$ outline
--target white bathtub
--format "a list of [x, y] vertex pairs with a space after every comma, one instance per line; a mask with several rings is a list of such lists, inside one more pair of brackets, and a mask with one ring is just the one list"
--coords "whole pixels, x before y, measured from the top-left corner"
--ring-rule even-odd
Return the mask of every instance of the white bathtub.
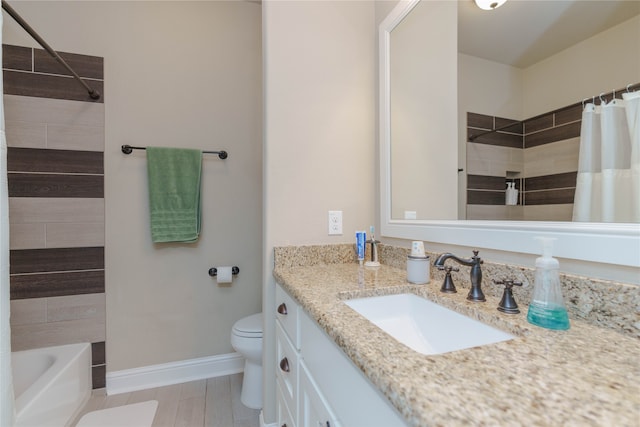
[[28, 426], [41, 427], [47, 426], [63, 427], [69, 425], [91, 395], [91, 349], [89, 343], [81, 343], [14, 352], [12, 354], [12, 366], [16, 413], [16, 427]]

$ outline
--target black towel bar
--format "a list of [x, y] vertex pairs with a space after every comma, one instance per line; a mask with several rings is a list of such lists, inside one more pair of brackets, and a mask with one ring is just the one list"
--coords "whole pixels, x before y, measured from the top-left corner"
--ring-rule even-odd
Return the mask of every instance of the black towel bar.
[[[125, 154], [131, 154], [134, 149], [141, 150], [146, 150], [146, 147], [139, 147], [127, 145], [122, 145], [121, 147], [121, 151]], [[209, 154], [217, 154], [219, 158], [224, 160], [228, 157], [228, 153], [225, 151], [207, 151], [203, 150], [202, 153]]]

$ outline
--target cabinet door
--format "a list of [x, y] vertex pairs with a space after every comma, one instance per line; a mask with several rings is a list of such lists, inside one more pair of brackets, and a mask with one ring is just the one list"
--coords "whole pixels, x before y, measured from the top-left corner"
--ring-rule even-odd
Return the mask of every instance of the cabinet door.
[[328, 404], [322, 395], [315, 382], [305, 367], [303, 361], [300, 364], [300, 404], [299, 421], [300, 425], [307, 427], [340, 427]]
[[299, 369], [299, 356], [297, 351], [293, 347], [280, 323], [276, 321], [276, 377], [280, 382], [283, 396], [295, 420], [297, 416], [297, 405]]
[[342, 424], [348, 427], [356, 426], [379, 427], [405, 427], [406, 423], [384, 395], [367, 380], [364, 375], [325, 332], [303, 311], [300, 316], [301, 342], [300, 364], [304, 365], [313, 378], [315, 383], [323, 393], [333, 412], [339, 419]]
[[281, 381], [278, 377], [276, 380], [277, 384], [277, 398], [276, 402], [277, 420], [277, 427], [296, 427], [293, 417], [289, 409]]

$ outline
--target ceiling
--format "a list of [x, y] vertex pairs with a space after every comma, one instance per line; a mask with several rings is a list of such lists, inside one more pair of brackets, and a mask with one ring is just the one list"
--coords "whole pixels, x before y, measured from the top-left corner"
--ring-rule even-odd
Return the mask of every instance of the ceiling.
[[473, 0], [459, 0], [458, 17], [458, 38], [459, 52], [520, 68], [525, 68], [592, 36], [640, 14], [640, 0], [509, 0], [501, 7], [492, 11], [484, 11], [477, 7]]

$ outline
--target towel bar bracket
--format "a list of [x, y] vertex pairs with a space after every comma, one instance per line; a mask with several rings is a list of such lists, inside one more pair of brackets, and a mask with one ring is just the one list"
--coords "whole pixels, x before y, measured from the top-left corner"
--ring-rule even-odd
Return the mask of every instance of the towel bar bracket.
[[[125, 154], [131, 154], [134, 149], [139, 150], [146, 150], [146, 147], [139, 147], [128, 145], [122, 145], [121, 147], [121, 151]], [[219, 158], [223, 160], [227, 158], [228, 158], [228, 153], [225, 151], [207, 151], [203, 150], [202, 153], [209, 154], [217, 154]]]

